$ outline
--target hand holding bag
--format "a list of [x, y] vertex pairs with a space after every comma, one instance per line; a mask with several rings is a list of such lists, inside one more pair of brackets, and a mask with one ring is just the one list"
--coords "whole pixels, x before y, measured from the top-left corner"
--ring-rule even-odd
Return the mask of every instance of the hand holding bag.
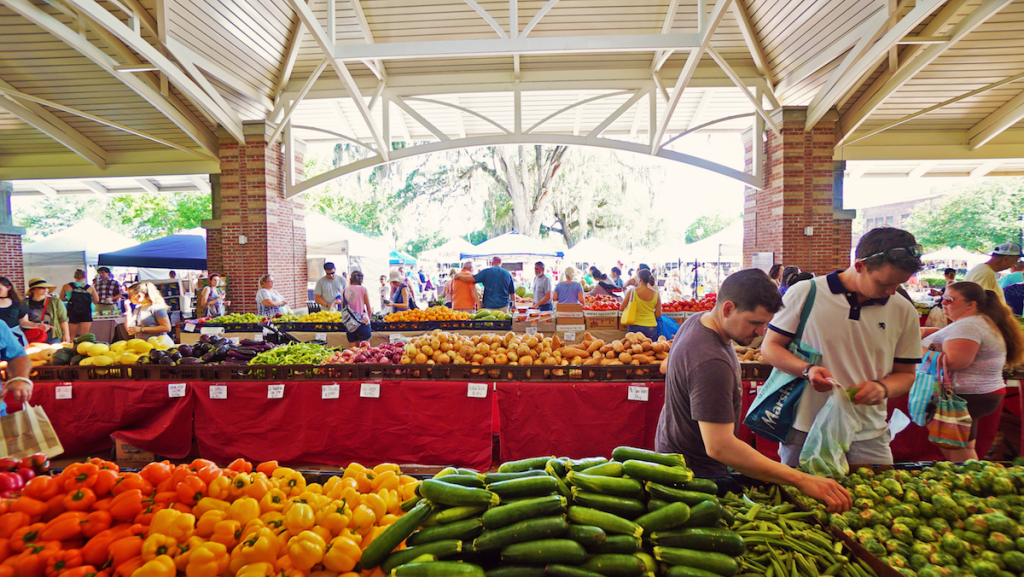
[[841, 480], [849, 473], [849, 465], [846, 455], [855, 436], [860, 427], [859, 418], [845, 388], [841, 386], [835, 386], [829, 399], [813, 421], [800, 454], [800, 468], [809, 473]]
[[940, 448], [953, 450], [965, 448], [968, 444], [972, 422], [967, 406], [967, 402], [953, 392], [949, 372], [945, 366], [945, 359], [943, 355], [940, 359], [940, 384], [941, 390], [937, 403], [935, 414], [927, 426], [929, 434], [929, 441]]
[[2, 442], [0, 442], [0, 458], [8, 457], [21, 458], [37, 453], [43, 453], [52, 458], [62, 454], [64, 450], [43, 408], [38, 406], [30, 406], [29, 402], [24, 402], [22, 410], [0, 418], [0, 432], [2, 432]]
[[928, 351], [924, 356], [921, 363], [917, 369], [914, 383], [908, 395], [908, 410], [911, 420], [916, 424], [923, 427], [930, 421], [928, 408], [934, 397], [937, 397], [939, 390], [939, 362], [944, 360], [941, 353], [934, 351]]

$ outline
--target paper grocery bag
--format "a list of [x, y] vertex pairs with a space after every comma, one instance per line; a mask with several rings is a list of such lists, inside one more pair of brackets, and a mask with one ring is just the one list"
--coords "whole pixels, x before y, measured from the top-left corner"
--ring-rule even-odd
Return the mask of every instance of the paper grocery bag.
[[37, 453], [42, 453], [52, 458], [62, 454], [64, 450], [59, 439], [56, 434], [50, 421], [42, 407], [32, 406], [25, 402], [22, 410], [0, 418], [0, 430], [3, 436], [3, 441], [0, 445], [0, 458], [7, 457], [22, 458]]

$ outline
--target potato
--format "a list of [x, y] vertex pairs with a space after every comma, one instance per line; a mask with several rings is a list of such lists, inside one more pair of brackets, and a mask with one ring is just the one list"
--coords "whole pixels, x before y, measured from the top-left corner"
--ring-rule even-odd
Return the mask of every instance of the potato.
[[561, 349], [563, 345], [560, 339], [556, 333], [551, 339], [551, 348], [556, 350]]
[[668, 355], [668, 353], [664, 352], [659, 352], [655, 354], [655, 359], [658, 360], [662, 360], [667, 359]]
[[613, 349], [615, 353], [619, 353], [623, 352], [625, 347], [624, 348], [623, 341], [619, 340], [612, 343]]
[[633, 354], [640, 354], [644, 351], [643, 347], [639, 344], [633, 344], [630, 351]]
[[590, 354], [596, 351], [606, 344], [602, 339], [598, 339], [591, 342], [587, 349], [587, 353]]
[[632, 355], [627, 352], [623, 352], [619, 354], [618, 359], [620, 361], [624, 364], [629, 364], [632, 360]]

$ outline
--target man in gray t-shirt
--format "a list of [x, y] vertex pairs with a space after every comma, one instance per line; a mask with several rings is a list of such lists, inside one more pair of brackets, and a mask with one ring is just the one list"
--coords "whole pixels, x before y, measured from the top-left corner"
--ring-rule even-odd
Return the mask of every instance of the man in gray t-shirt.
[[347, 285], [343, 275], [337, 275], [334, 263], [328, 262], [324, 264], [325, 276], [320, 278], [315, 285], [314, 294], [314, 301], [324, 309], [339, 308], [342, 301], [341, 296]]
[[535, 277], [533, 285], [533, 295], [534, 307], [542, 311], [549, 311], [553, 310], [553, 283], [551, 277], [545, 273], [545, 264], [539, 261], [535, 263]]
[[676, 335], [668, 359], [661, 367], [666, 374], [665, 401], [656, 431], [655, 448], [658, 452], [680, 452], [695, 474], [705, 476], [725, 475], [730, 467], [750, 477], [770, 482], [795, 486], [809, 496], [824, 501], [830, 511], [843, 511], [853, 506], [849, 493], [833, 480], [806, 474], [769, 459], [735, 436], [741, 417], [741, 387], [739, 363], [731, 342], [748, 345], [757, 337], [764, 335], [769, 322], [782, 305], [782, 299], [773, 281], [760, 269], [747, 269], [731, 275], [722, 283], [714, 310], [687, 319]]

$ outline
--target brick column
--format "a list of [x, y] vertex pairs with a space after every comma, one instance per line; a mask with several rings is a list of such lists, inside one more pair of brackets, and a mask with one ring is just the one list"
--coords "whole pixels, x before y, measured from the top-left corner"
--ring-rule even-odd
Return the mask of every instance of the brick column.
[[[767, 129], [764, 144], [763, 189], [747, 188], [745, 192], [744, 217], [744, 266], [750, 266], [752, 255], [758, 252], [774, 252], [774, 263], [799, 266], [802, 270], [821, 274], [848, 267], [853, 211], [842, 211], [841, 173], [837, 184], [833, 159], [836, 114], [831, 112], [811, 131], [805, 131], [806, 107], [784, 107], [773, 112], [773, 118], [782, 128], [782, 136]], [[744, 135], [747, 170], [753, 169], [753, 148], [761, 139], [749, 133]]]
[[[219, 272], [229, 279], [230, 312], [243, 313], [256, 311], [255, 297], [260, 276], [268, 273], [274, 276], [275, 286], [293, 308], [302, 308], [306, 302], [306, 241], [303, 198], [289, 199], [285, 197], [284, 173], [286, 166], [280, 139], [271, 145], [266, 144], [273, 129], [263, 122], [246, 122], [245, 127], [246, 144], [240, 145], [231, 137], [220, 137], [220, 153], [221, 173], [213, 185], [213, 220], [203, 222], [207, 232], [207, 256], [209, 272]], [[294, 152], [297, 176], [302, 177], [303, 148], [300, 143]]]
[[26, 233], [26, 229], [14, 226], [13, 217], [10, 200], [13, 190], [13, 184], [8, 181], [0, 181], [0, 276], [6, 276], [20, 294], [24, 294], [25, 286], [22, 246], [22, 236]]

